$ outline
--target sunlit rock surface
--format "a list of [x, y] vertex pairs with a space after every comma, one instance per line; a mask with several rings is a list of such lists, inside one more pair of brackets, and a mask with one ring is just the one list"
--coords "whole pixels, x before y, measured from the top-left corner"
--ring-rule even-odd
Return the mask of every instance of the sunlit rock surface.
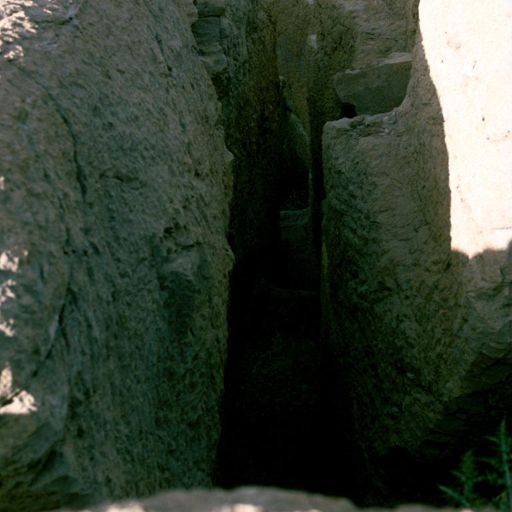
[[412, 77], [404, 104], [391, 112], [328, 123], [323, 134], [326, 193], [324, 231], [325, 288], [330, 309], [327, 324], [332, 342], [344, 363], [353, 406], [355, 435], [368, 460], [397, 468], [402, 464], [410, 474], [413, 460], [442, 460], [461, 449], [467, 448], [493, 426], [511, 405], [512, 357], [512, 254], [511, 250], [512, 146], [510, 104], [505, 101], [512, 77], [510, 49], [512, 5], [506, 1], [488, 2], [420, 1], [418, 39], [413, 55]]

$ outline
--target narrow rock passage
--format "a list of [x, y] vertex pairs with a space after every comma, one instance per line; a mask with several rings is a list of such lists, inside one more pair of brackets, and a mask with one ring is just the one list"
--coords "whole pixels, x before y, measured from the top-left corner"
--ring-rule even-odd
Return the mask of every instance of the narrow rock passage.
[[[347, 496], [356, 500], [368, 477], [363, 454], [353, 446], [355, 423], [351, 417], [357, 407], [348, 397], [345, 353], [351, 340], [331, 327], [329, 289], [321, 287], [323, 240], [322, 213], [326, 196], [321, 135], [326, 122], [344, 117], [353, 118], [372, 108], [388, 109], [398, 105], [405, 93], [406, 78], [395, 88], [388, 87], [386, 80], [398, 70], [407, 78], [411, 56], [405, 52], [405, 23], [400, 22], [392, 40], [385, 40], [382, 21], [390, 14], [384, 4], [368, 6], [368, 12], [352, 12], [343, 2], [329, 1], [305, 5], [291, 0], [277, 5], [262, 3], [267, 9], [248, 18], [248, 60], [244, 81], [226, 85], [230, 92], [224, 101], [227, 146], [234, 155], [234, 192], [231, 213], [231, 244], [236, 260], [231, 279], [229, 324], [230, 334], [228, 363], [225, 378], [222, 437], [218, 453], [217, 483], [227, 487], [250, 484], [287, 487]], [[364, 103], [369, 97], [386, 98], [385, 106]], [[356, 44], [367, 48], [362, 53], [355, 50]]]
[[[346, 443], [342, 418], [337, 418], [333, 406], [334, 380], [340, 376], [320, 338], [320, 319], [319, 266], [313, 240], [307, 190], [296, 186], [301, 176], [294, 176], [290, 166], [298, 161], [289, 153], [282, 159], [279, 213], [279, 238], [274, 251], [273, 262], [262, 275], [255, 277], [233, 273], [230, 321], [231, 331], [230, 351], [226, 377], [223, 432], [219, 453], [218, 484], [229, 487], [251, 484], [285, 487], [335, 494], [342, 494], [347, 480], [340, 466], [347, 466]], [[307, 179], [302, 186], [307, 187]]]
[[[230, 335], [228, 360], [225, 377], [222, 435], [218, 453], [216, 484], [228, 487], [255, 484], [346, 495], [354, 490], [347, 469], [353, 470], [346, 427], [348, 407], [340, 396], [342, 372], [321, 336], [320, 254], [321, 248], [320, 232], [321, 174], [318, 168], [321, 150], [321, 126], [340, 111], [325, 95], [335, 96], [334, 88], [324, 88], [324, 78], [332, 73], [330, 58], [320, 61], [317, 49], [306, 45], [313, 9], [290, 1], [270, 8], [271, 17], [260, 16], [255, 10], [248, 22], [248, 67], [244, 83], [230, 88], [235, 94], [227, 98], [226, 112], [237, 112], [225, 122], [227, 146], [234, 155], [234, 193], [231, 211], [231, 244], [236, 259], [231, 278], [229, 323]], [[331, 31], [330, 25], [325, 28], [329, 35], [320, 37], [326, 49], [343, 46], [350, 34], [343, 26]], [[314, 15], [331, 19], [339, 10], [331, 6]], [[307, 61], [308, 73], [303, 73]]]

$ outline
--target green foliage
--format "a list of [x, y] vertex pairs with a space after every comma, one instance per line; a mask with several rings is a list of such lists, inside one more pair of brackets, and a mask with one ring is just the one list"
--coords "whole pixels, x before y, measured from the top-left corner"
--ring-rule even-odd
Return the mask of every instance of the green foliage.
[[455, 487], [440, 486], [441, 490], [446, 494], [454, 505], [473, 509], [477, 509], [491, 506], [502, 512], [512, 512], [512, 479], [511, 472], [512, 450], [512, 440], [507, 431], [504, 419], [500, 425], [496, 436], [486, 438], [491, 444], [490, 456], [484, 457], [476, 457], [473, 451], [467, 452], [463, 457], [458, 470], [453, 472], [456, 483]]

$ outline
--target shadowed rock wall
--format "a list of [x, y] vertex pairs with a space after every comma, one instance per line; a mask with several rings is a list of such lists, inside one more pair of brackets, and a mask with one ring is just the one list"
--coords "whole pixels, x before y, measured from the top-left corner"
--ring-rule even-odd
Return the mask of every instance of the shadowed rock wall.
[[168, 486], [209, 485], [220, 426], [218, 408], [221, 397], [226, 346], [226, 309], [231, 253], [226, 241], [230, 187], [229, 154], [224, 146], [220, 103], [199, 57], [189, 25], [195, 19], [173, 1], [79, 2], [41, 1], [2, 2], [0, 6], [0, 222], [0, 372], [0, 507], [4, 512], [43, 509], [90, 494], [95, 497], [146, 494]]
[[510, 177], [510, 138], [496, 103], [504, 75], [510, 74], [510, 65], [497, 64], [494, 56], [506, 50], [510, 6], [501, 1], [491, 7], [468, 1], [463, 10], [458, 2], [420, 2], [418, 39], [413, 56], [412, 78], [405, 101], [390, 112], [327, 123], [324, 133], [324, 155], [327, 195], [324, 226], [325, 241], [324, 262], [331, 344], [344, 362], [345, 377], [353, 409], [354, 438], [368, 464], [386, 483], [411, 490], [419, 480], [413, 463], [448, 461], [461, 449], [468, 449], [510, 410], [510, 344], [512, 340], [512, 315], [510, 258]]
[[[343, 458], [339, 422], [330, 416], [330, 383], [334, 376], [320, 339], [319, 318], [319, 269], [312, 237], [312, 216], [310, 211], [312, 162], [309, 124], [311, 83], [329, 82], [334, 74], [317, 75], [316, 58], [324, 55], [334, 69], [335, 47], [340, 57], [339, 69], [343, 69], [343, 27], [332, 34], [323, 34], [330, 45], [323, 43], [317, 54], [309, 41], [319, 16], [314, 5], [296, 0], [255, 2], [246, 12], [245, 31], [244, 47], [235, 48], [239, 56], [238, 68], [228, 64], [228, 72], [220, 89], [224, 108], [227, 145], [234, 155], [234, 188], [230, 237], [237, 261], [232, 278], [230, 355], [227, 368], [223, 435], [219, 453], [219, 483], [229, 486], [245, 484], [271, 485], [327, 491], [339, 488], [340, 477], [331, 473], [329, 464], [321, 467], [328, 450]], [[339, 10], [333, 7], [320, 13], [326, 18], [335, 14], [342, 20]], [[334, 87], [325, 87], [325, 94], [335, 95]], [[234, 49], [227, 40], [226, 55]]]

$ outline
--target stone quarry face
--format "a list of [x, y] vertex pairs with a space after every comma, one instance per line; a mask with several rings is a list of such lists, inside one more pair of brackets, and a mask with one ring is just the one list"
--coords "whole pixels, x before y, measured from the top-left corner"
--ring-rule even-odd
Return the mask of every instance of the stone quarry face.
[[[0, 511], [30, 512], [156, 493], [162, 489], [260, 484], [347, 495], [367, 505], [436, 498], [438, 475], [489, 432], [510, 409], [512, 321], [512, 145], [509, 85], [512, 81], [512, 7], [507, 0], [294, 0], [157, 0], [97, 3], [56, 0], [0, 0]], [[219, 512], [356, 511], [352, 503], [318, 496], [252, 488], [235, 491], [176, 492], [146, 500], [99, 506], [93, 512], [190, 510]]]

